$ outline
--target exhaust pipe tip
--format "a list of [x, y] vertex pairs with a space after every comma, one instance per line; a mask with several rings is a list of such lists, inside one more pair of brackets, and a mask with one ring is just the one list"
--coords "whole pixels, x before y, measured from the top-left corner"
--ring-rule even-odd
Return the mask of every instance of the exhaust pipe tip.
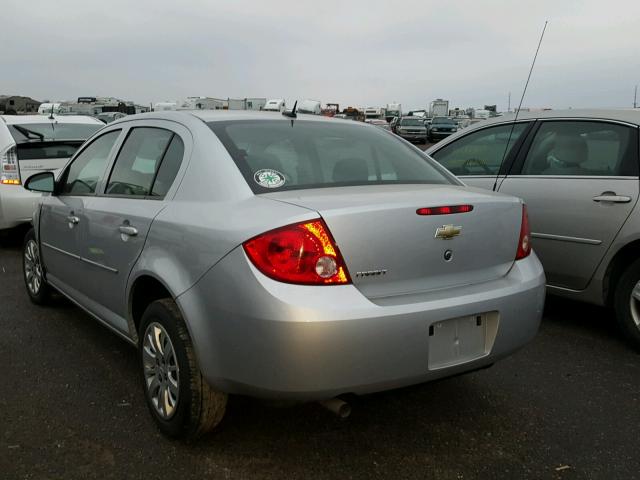
[[318, 403], [338, 417], [343, 419], [349, 417], [351, 413], [351, 406], [346, 402], [341, 399], [336, 397], [318, 402]]

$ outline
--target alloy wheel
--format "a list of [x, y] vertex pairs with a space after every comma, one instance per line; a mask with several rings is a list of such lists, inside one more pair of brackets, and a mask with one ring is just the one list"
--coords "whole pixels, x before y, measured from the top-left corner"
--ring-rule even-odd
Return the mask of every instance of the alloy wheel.
[[24, 252], [24, 269], [27, 286], [32, 295], [38, 295], [42, 287], [43, 281], [43, 275], [38, 246], [35, 240], [31, 239], [26, 244]]
[[630, 297], [630, 307], [631, 315], [636, 327], [640, 329], [640, 281], [638, 281], [632, 290]]
[[162, 325], [156, 322], [151, 322], [146, 329], [142, 346], [143, 350], [142, 354], [145, 384], [150, 399], [158, 415], [164, 420], [168, 420], [175, 414], [179, 398], [179, 368], [175, 351], [169, 335]]

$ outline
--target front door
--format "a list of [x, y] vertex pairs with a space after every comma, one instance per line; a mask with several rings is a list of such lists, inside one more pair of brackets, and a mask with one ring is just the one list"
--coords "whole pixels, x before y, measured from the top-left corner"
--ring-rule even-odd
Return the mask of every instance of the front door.
[[39, 235], [41, 245], [42, 257], [48, 280], [55, 286], [66, 292], [76, 289], [82, 280], [79, 272], [82, 270], [82, 261], [79, 248], [80, 239], [86, 223], [85, 212], [86, 203], [95, 193], [97, 187], [105, 172], [112, 149], [120, 134], [120, 130], [113, 130], [98, 137], [80, 152], [65, 170], [59, 180], [58, 193], [44, 198], [40, 214]]
[[534, 250], [542, 261], [549, 285], [578, 290], [585, 288], [607, 250], [636, 204], [639, 192], [638, 167], [638, 132], [636, 127], [606, 121], [549, 120], [541, 122], [527, 152], [522, 152], [512, 171], [500, 185], [499, 191], [522, 197], [528, 207]]
[[471, 186], [492, 190], [497, 181], [499, 176], [511, 162], [518, 150], [532, 122], [527, 120], [516, 123], [509, 123], [493, 125], [473, 131], [439, 148], [429, 153], [436, 160], [466, 183]]

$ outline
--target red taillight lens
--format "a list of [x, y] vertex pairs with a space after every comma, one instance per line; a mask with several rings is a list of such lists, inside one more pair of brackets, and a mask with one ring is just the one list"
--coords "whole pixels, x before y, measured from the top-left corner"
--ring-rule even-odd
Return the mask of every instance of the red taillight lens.
[[528, 256], [531, 252], [531, 241], [530, 228], [528, 218], [527, 209], [526, 205], [522, 205], [522, 216], [520, 234], [518, 243], [518, 247], [516, 256], [516, 260], [522, 259]]
[[314, 221], [298, 223], [267, 232], [251, 239], [243, 244], [244, 249], [253, 264], [264, 274], [276, 280], [289, 283], [313, 285], [342, 284], [351, 283], [344, 261], [323, 220], [319, 219]]
[[472, 205], [454, 205], [452, 206], [444, 206], [432, 207], [420, 208], [415, 212], [419, 215], [423, 215], [425, 216], [432, 215], [441, 215], [459, 213], [465, 213], [470, 212], [474, 209]]

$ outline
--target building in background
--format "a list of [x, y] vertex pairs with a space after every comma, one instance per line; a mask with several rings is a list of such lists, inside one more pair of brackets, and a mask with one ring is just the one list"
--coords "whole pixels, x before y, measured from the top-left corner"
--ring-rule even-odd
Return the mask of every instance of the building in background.
[[248, 98], [236, 99], [228, 98], [228, 110], [263, 110], [267, 102], [266, 98]]
[[6, 114], [10, 115], [21, 114], [36, 114], [41, 103], [33, 98], [24, 96], [16, 96], [0, 95], [0, 114]]
[[130, 101], [126, 101], [113, 97], [88, 97], [78, 97], [76, 101], [66, 101], [60, 103], [59, 110], [59, 114], [71, 114], [96, 116], [102, 113], [111, 112], [120, 112], [128, 115], [147, 112], [151, 108], [141, 105], [137, 105]]

